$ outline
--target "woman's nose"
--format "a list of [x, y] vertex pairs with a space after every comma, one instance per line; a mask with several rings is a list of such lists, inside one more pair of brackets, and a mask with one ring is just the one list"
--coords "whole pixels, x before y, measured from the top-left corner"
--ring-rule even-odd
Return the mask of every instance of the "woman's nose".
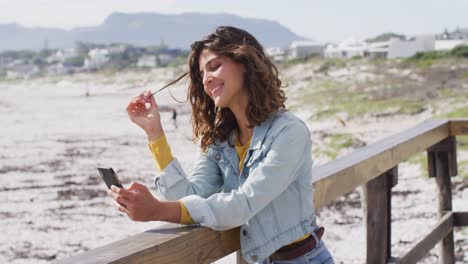
[[212, 82], [213, 78], [212, 76], [206, 73], [205, 73], [203, 77], [203, 85], [206, 86], [210, 83]]

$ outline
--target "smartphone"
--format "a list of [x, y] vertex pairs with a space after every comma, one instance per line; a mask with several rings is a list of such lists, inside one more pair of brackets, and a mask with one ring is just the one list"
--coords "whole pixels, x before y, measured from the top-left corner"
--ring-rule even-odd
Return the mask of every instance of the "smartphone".
[[111, 189], [111, 186], [114, 185], [120, 188], [124, 188], [122, 184], [118, 178], [116, 174], [112, 168], [97, 168], [102, 178], [109, 189]]

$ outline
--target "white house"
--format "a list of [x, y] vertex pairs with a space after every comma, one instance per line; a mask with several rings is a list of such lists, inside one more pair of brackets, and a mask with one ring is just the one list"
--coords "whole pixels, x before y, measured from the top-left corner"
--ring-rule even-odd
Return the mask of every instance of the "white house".
[[93, 49], [89, 51], [88, 55], [89, 57], [85, 59], [84, 64], [84, 68], [92, 70], [101, 68], [104, 65], [110, 60], [108, 57], [109, 52], [105, 49]]
[[414, 55], [418, 52], [422, 52], [431, 51], [435, 50], [435, 35], [420, 35], [408, 40], [392, 39], [390, 43], [387, 58], [403, 58], [410, 57]]
[[459, 40], [468, 39], [468, 28], [456, 28], [454, 31], [450, 32], [449, 32], [446, 28], [442, 34], [437, 34], [436, 37], [437, 40]]
[[324, 48], [324, 44], [318, 42], [312, 41], [292, 41], [289, 47], [289, 54], [290, 58], [304, 58], [312, 55], [323, 56]]
[[48, 75], [61, 75], [70, 74], [74, 72], [74, 68], [70, 66], [65, 65], [62, 63], [57, 63], [47, 67], [47, 71]]
[[441, 51], [446, 50], [450, 50], [460, 45], [468, 45], [468, 39], [444, 39], [442, 40], [435, 40], [435, 50]]
[[389, 49], [392, 41], [392, 38], [391, 40], [385, 41], [368, 43], [368, 52], [369, 56], [374, 57], [387, 58]]
[[271, 58], [276, 62], [281, 62], [285, 60], [287, 56], [287, 51], [280, 47], [269, 47], [271, 48], [267, 48], [266, 51], [267, 55]]
[[6, 79], [21, 79], [19, 78], [27, 79], [39, 75], [40, 73], [38, 66], [31, 64], [24, 64], [20, 65], [17, 65], [7, 70], [6, 75]]
[[154, 67], [158, 66], [157, 61], [157, 57], [154, 55], [144, 55], [138, 59], [137, 66], [138, 67], [142, 68], [143, 67]]
[[60, 49], [46, 59], [47, 62], [50, 63], [58, 62], [62, 63], [66, 61], [68, 59], [77, 56], [76, 50], [73, 48], [70, 48], [66, 49]]
[[345, 40], [338, 44], [329, 44], [325, 49], [325, 57], [332, 58], [351, 58], [355, 56], [363, 56], [361, 57], [367, 56], [368, 49], [368, 45], [366, 42], [352, 38]]
[[168, 65], [175, 57], [170, 54], [164, 53], [162, 54], [160, 54], [157, 56], [157, 60], [158, 66], [162, 66], [164, 67]]

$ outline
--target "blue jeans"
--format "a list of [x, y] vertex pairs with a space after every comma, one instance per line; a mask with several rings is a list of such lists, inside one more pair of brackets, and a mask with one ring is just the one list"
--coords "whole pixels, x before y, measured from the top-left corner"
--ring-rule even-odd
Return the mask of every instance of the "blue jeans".
[[310, 251], [301, 256], [294, 259], [277, 261], [270, 262], [268, 258], [258, 264], [334, 264], [334, 261], [328, 249], [322, 240], [320, 240], [318, 245]]

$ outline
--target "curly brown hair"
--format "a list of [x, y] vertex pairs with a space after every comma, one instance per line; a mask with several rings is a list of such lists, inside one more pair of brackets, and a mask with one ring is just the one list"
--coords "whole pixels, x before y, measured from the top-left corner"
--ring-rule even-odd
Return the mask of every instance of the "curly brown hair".
[[229, 108], [217, 109], [213, 101], [204, 91], [204, 87], [200, 73], [198, 60], [202, 51], [207, 49], [219, 55], [227, 57], [237, 63], [243, 64], [245, 70], [244, 77], [244, 86], [247, 90], [249, 98], [246, 112], [249, 123], [251, 127], [258, 125], [267, 119], [270, 114], [280, 109], [284, 109], [286, 97], [281, 85], [282, 83], [278, 76], [278, 70], [266, 54], [260, 43], [249, 33], [244, 30], [229, 26], [221, 26], [200, 41], [194, 42], [191, 46], [191, 52], [189, 56], [189, 73], [190, 81], [188, 93], [192, 108], [192, 123], [194, 140], [201, 139], [201, 148], [206, 151], [207, 146], [227, 140], [231, 132], [238, 127], [235, 116]]

